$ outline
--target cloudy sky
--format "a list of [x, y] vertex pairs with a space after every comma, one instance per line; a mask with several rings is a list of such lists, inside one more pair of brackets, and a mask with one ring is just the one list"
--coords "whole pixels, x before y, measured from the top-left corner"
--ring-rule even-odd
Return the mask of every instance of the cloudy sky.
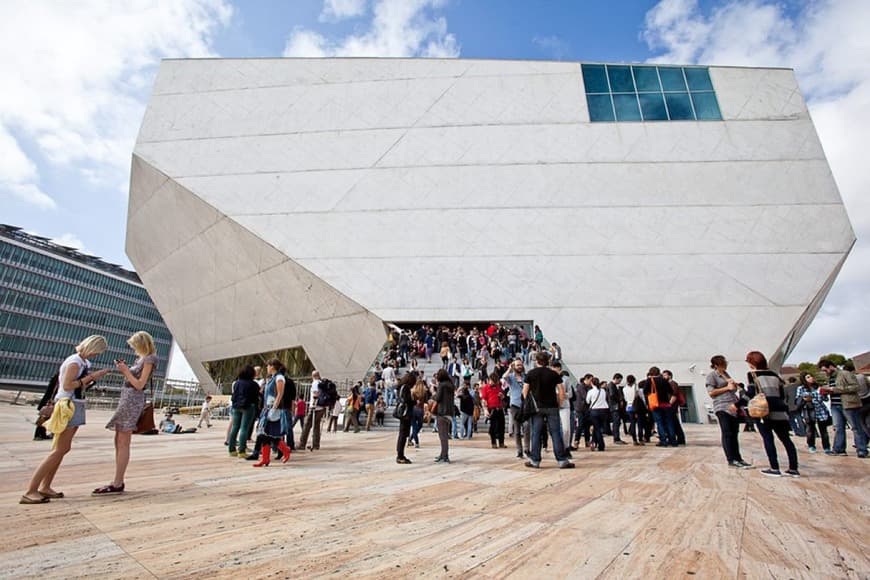
[[[74, 1], [0, 0], [0, 79], [0, 220], [130, 267], [124, 252], [126, 204], [131, 152], [158, 63], [163, 57], [252, 56], [397, 56], [503, 58], [620, 62], [662, 61], [680, 64], [711, 64], [794, 67], [859, 240], [823, 308], [790, 360], [813, 360], [827, 351], [857, 354], [870, 348], [865, 336], [870, 325], [870, 307], [862, 294], [870, 285], [870, 172], [862, 169], [863, 145], [870, 126], [870, 35], [864, 29], [870, 21], [870, 1], [660, 0], [530, 2], [499, 0], [281, 0], [235, 3], [224, 0], [78, 0]], [[190, 372], [180, 360], [169, 373], [183, 378]]]

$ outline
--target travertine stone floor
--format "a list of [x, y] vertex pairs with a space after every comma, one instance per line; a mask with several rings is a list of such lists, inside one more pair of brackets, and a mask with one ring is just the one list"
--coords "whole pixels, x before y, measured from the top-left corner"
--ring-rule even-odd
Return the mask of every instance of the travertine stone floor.
[[[767, 479], [757, 471], [734, 471], [725, 466], [716, 426], [686, 426], [690, 446], [683, 449], [612, 447], [605, 453], [575, 452], [576, 470], [558, 470], [549, 455], [538, 472], [524, 468], [512, 449], [492, 450], [485, 433], [451, 447], [452, 465], [433, 465], [437, 440], [431, 432], [423, 433], [422, 450], [409, 452], [415, 463], [405, 467], [394, 462], [395, 432], [325, 435], [321, 452], [294, 454], [289, 464], [254, 470], [249, 462], [228, 458], [222, 444], [226, 423], [193, 435], [136, 437], [125, 495], [113, 497], [90, 497], [90, 490], [111, 480], [113, 435], [102, 428], [109, 413], [91, 412], [55, 482], [68, 498], [35, 507], [16, 504], [31, 471], [48, 450], [48, 442], [31, 442], [33, 409], [0, 404], [0, 577], [96, 578], [297, 577], [637, 578], [641, 577], [754, 578], [870, 578], [870, 461], [809, 455], [800, 441], [802, 480]], [[764, 467], [764, 455], [757, 433], [740, 436], [745, 457]]]

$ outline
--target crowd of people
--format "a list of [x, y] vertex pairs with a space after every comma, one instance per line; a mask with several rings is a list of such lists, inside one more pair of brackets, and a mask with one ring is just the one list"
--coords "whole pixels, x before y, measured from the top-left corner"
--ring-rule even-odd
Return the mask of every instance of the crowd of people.
[[[584, 448], [602, 453], [610, 440], [615, 445], [643, 445], [655, 443], [658, 447], [677, 447], [687, 444], [679, 411], [687, 402], [671, 371], [652, 366], [642, 379], [616, 372], [609, 381], [587, 373], [576, 381], [561, 366], [561, 350], [555, 342], [547, 347], [537, 326], [530, 332], [521, 327], [490, 324], [484, 330], [425, 326], [412, 331], [395, 331], [381, 363], [371, 377], [373, 384], [382, 384], [388, 400], [395, 401], [410, 380], [417, 385], [408, 401], [411, 443], [430, 414], [439, 418], [437, 430], [448, 434], [442, 440], [472, 438], [481, 415], [486, 420], [492, 448], [505, 448], [505, 435], [514, 439], [518, 458], [527, 458], [526, 465], [533, 468], [540, 463], [539, 445], [545, 448], [551, 438], [558, 464], [568, 468], [572, 452]], [[742, 470], [754, 467], [740, 456], [738, 436], [741, 423], [746, 431], [757, 431], [761, 437], [770, 466], [760, 472], [767, 476], [800, 476], [797, 452], [790, 433], [807, 437], [807, 451], [815, 454], [817, 433], [827, 455], [845, 455], [847, 425], [852, 429], [857, 457], [867, 458], [869, 396], [866, 379], [847, 365], [842, 369], [825, 359], [817, 365], [828, 381], [824, 387], [817, 386], [815, 375], [807, 374], [786, 384], [769, 366], [763, 353], [751, 351], [745, 361], [750, 370], [745, 384], [734, 381], [727, 373], [727, 362], [722, 355], [713, 356], [706, 384], [722, 434], [722, 445], [728, 465]], [[430, 362], [436, 352], [441, 363], [437, 373], [427, 379], [417, 365], [417, 358]], [[789, 468], [781, 471], [775, 443], [778, 438], [786, 453]], [[764, 414], [751, 415], [752, 403], [762, 398], [766, 405]], [[532, 415], [524, 411], [529, 399], [545, 401]], [[453, 405], [445, 404], [448, 379], [455, 394]], [[835, 425], [834, 443], [831, 447], [826, 427]], [[410, 462], [397, 446], [397, 462]], [[436, 460], [443, 461], [447, 448], [442, 441], [442, 452]], [[525, 370], [533, 359], [537, 368]], [[400, 368], [408, 366], [404, 376], [400, 378]], [[552, 373], [541, 373], [540, 368], [548, 368]]]
[[[399, 422], [396, 461], [402, 464], [412, 463], [405, 453], [407, 447], [419, 448], [420, 432], [428, 425], [439, 435], [440, 451], [435, 462], [449, 463], [449, 441], [473, 438], [483, 418], [492, 448], [507, 448], [506, 440], [513, 440], [516, 454], [530, 469], [540, 465], [542, 451], [550, 444], [559, 467], [572, 468], [572, 453], [581, 449], [603, 452], [611, 445], [678, 447], [687, 444], [679, 412], [686, 404], [685, 396], [670, 371], [651, 367], [643, 378], [616, 373], [608, 380], [587, 374], [575, 380], [562, 366], [559, 344], [545, 345], [540, 329], [492, 324], [483, 329], [422, 326], [413, 331], [394, 330], [388, 347], [366, 380], [353, 387], [347, 397], [325, 397], [319, 374], [315, 371], [308, 399], [293, 399], [296, 412], [284, 434], [288, 449], [295, 449], [292, 425], [302, 423], [301, 447], [314, 451], [320, 448], [322, 421], [328, 421], [327, 431], [369, 429], [381, 424], [389, 407]], [[854, 374], [823, 361], [819, 366], [830, 378], [830, 385], [819, 389], [810, 373], [796, 385], [787, 385], [769, 368], [763, 354], [753, 350], [745, 360], [752, 370], [744, 384], [729, 377], [725, 357], [713, 356], [706, 384], [722, 434], [722, 447], [729, 466], [746, 469], [754, 467], [740, 455], [738, 437], [740, 426], [760, 433], [771, 467], [762, 474], [799, 476], [797, 453], [789, 432], [807, 436], [808, 450], [814, 453], [816, 432], [820, 435], [826, 454], [844, 455], [846, 424], [861, 425], [866, 423], [867, 391], [851, 393]], [[768, 415], [749, 417], [749, 402], [759, 393], [766, 396]], [[780, 471], [774, 439], [784, 445], [789, 462], [788, 469]], [[858, 457], [866, 457], [866, 431], [854, 430]], [[831, 449], [827, 429], [833, 420], [837, 431]], [[259, 459], [260, 441], [248, 459]], [[525, 409], [534, 400], [536, 410]]]
[[[339, 430], [358, 432], [382, 425], [389, 410], [399, 423], [395, 462], [410, 465], [405, 449], [420, 446], [420, 433], [427, 424], [438, 434], [440, 448], [436, 463], [450, 463], [450, 440], [472, 439], [483, 418], [492, 448], [503, 450], [512, 439], [517, 456], [530, 469], [540, 468], [543, 450], [550, 448], [559, 468], [574, 468], [572, 452], [582, 449], [604, 453], [609, 444], [645, 446], [678, 447], [687, 444], [678, 410], [687, 403], [671, 372], [651, 366], [643, 378], [617, 373], [607, 380], [588, 374], [576, 379], [562, 367], [561, 350], [556, 342], [546, 346], [540, 329], [492, 324], [483, 329], [422, 326], [413, 332], [396, 330], [382, 356], [369, 375], [340, 397], [336, 385], [314, 370], [308, 394], [300, 393], [279, 359], [270, 360], [265, 367], [244, 366], [232, 386], [231, 417], [225, 440], [230, 455], [254, 461], [254, 467], [268, 466], [273, 456], [286, 463], [295, 449], [320, 450], [323, 421], [328, 423], [327, 432]], [[762, 352], [750, 351], [744, 359], [750, 370], [744, 384], [730, 376], [724, 355], [712, 356], [705, 383], [721, 433], [721, 442], [727, 464], [740, 470], [754, 467], [741, 456], [739, 440], [740, 425], [759, 431], [769, 463], [763, 475], [800, 477], [798, 453], [790, 433], [806, 437], [807, 451], [817, 453], [817, 436], [826, 455], [847, 456], [846, 425], [850, 425], [858, 458], [868, 457], [870, 397], [866, 378], [823, 358], [818, 366], [826, 381], [808, 372], [786, 383], [769, 365]], [[95, 335], [83, 340], [61, 366], [44, 427], [53, 433], [51, 454], [38, 466], [20, 503], [34, 504], [64, 497], [51, 484], [78, 428], [86, 422], [84, 391], [111, 369], [92, 371], [90, 360], [107, 349], [105, 338]], [[116, 371], [126, 378], [118, 408], [106, 427], [115, 432], [116, 470], [111, 483], [93, 490], [95, 495], [123, 493], [131, 439], [145, 404], [145, 388], [156, 367], [155, 343], [146, 332], [137, 332], [127, 341], [138, 357], [133, 365], [115, 360]], [[781, 470], [775, 440], [785, 448], [788, 468]], [[211, 426], [207, 400], [199, 418]], [[297, 443], [294, 432], [298, 424], [302, 429]], [[827, 431], [834, 425], [833, 444]]]

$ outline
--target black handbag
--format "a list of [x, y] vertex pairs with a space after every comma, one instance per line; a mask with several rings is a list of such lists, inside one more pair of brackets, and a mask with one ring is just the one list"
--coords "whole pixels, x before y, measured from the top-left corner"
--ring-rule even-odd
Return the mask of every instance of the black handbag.
[[538, 413], [538, 405], [530, 390], [522, 400], [522, 404], [518, 413], [517, 414], [517, 420], [521, 423], [526, 421]]
[[400, 420], [407, 419], [411, 414], [411, 409], [409, 405], [405, 402], [403, 396], [404, 390], [408, 388], [407, 385], [403, 385], [399, 393], [398, 401], [394, 409], [393, 413], [393, 417]]

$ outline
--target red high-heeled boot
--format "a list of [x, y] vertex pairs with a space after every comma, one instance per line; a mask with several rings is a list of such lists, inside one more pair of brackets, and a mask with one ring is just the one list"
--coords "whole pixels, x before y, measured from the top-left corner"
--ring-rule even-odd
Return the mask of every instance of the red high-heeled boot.
[[283, 439], [278, 441], [278, 447], [283, 455], [282, 459], [282, 463], [286, 463], [290, 458], [291, 450]]
[[261, 449], [261, 458], [259, 462], [254, 464], [253, 467], [258, 467], [267, 466], [270, 464], [271, 448], [270, 444], [264, 444]]

